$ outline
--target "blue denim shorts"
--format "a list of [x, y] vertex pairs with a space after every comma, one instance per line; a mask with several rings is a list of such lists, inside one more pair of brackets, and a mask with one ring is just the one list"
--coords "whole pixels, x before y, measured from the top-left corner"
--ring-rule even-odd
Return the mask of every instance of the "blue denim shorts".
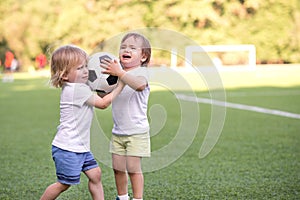
[[59, 148], [55, 146], [52, 146], [52, 156], [55, 163], [57, 179], [60, 183], [68, 185], [80, 184], [80, 178], [81, 172], [82, 172], [98, 167], [98, 165], [91, 152], [78, 153], [65, 150]]

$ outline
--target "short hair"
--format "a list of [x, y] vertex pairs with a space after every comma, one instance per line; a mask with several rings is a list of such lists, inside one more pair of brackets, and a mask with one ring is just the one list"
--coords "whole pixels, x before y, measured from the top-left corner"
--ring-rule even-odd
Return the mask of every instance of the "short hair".
[[138, 33], [132, 32], [130, 33], [128, 33], [122, 38], [121, 43], [122, 43], [127, 39], [131, 37], [133, 37], [135, 39], [140, 39], [142, 42], [142, 54], [148, 58], [143, 62], [142, 62], [141, 66], [147, 66], [150, 61], [151, 55], [151, 46], [149, 40], [144, 36]]
[[51, 65], [50, 63], [51, 71], [51, 81], [50, 79], [51, 84], [55, 87], [61, 87], [65, 84], [65, 80], [63, 80], [63, 76], [67, 75], [72, 68], [83, 62], [87, 62], [88, 58], [88, 54], [82, 49], [74, 45], [66, 45], [60, 47], [53, 52], [51, 58]]

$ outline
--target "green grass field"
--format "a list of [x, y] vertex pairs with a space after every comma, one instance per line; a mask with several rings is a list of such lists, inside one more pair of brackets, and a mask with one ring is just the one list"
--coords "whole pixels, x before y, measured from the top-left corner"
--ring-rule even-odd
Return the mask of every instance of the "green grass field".
[[[145, 173], [145, 192], [144, 199], [178, 199], [182, 200], [191, 199], [300, 199], [300, 121], [297, 119], [238, 109], [227, 108], [224, 126], [220, 137], [216, 145], [210, 153], [203, 159], [199, 159], [199, 150], [203, 142], [205, 133], [209, 126], [211, 114], [212, 105], [199, 103], [200, 119], [199, 128], [188, 149], [174, 162], [158, 170]], [[0, 108], [1, 112], [0, 155], [0, 200], [26, 200], [39, 199], [45, 188], [56, 180], [54, 164], [51, 157], [51, 142], [54, 136], [59, 120], [59, 98], [60, 90], [51, 88], [47, 84], [48, 78], [39, 78], [25, 79], [21, 78], [12, 83], [0, 83]], [[256, 106], [300, 114], [300, 81], [299, 85], [279, 87], [268, 86], [264, 87], [231, 88], [226, 89], [227, 102]], [[151, 138], [153, 152], [169, 144], [174, 136], [180, 122], [180, 114], [178, 110], [178, 101], [172, 93], [161, 91], [152, 91], [150, 98], [150, 106], [158, 104], [163, 107], [167, 115], [164, 127], [156, 135]], [[99, 162], [103, 173], [102, 180], [106, 199], [114, 199], [116, 195], [113, 174], [111, 168]], [[72, 187], [66, 192], [61, 195], [59, 199], [91, 199], [87, 187], [87, 179], [83, 175], [80, 185]], [[109, 137], [112, 124], [110, 109], [102, 111], [97, 111], [97, 117], [104, 132]], [[204, 91], [196, 93], [198, 97], [208, 97], [208, 93]], [[101, 153], [97, 152], [96, 157], [101, 157]]]

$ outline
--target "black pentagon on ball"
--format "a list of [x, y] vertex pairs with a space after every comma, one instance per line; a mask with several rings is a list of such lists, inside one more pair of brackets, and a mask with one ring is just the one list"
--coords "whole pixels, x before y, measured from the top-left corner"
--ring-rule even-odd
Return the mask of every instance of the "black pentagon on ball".
[[111, 75], [106, 79], [108, 84], [109, 85], [113, 85], [117, 83], [118, 79], [118, 77], [116, 76]]
[[89, 70], [89, 76], [88, 80], [92, 82], [94, 82], [97, 78], [97, 76], [95, 70]]
[[113, 60], [107, 55], [104, 55], [100, 57], [99, 58], [100, 63], [101, 63], [103, 59], [108, 58], [109, 60]]

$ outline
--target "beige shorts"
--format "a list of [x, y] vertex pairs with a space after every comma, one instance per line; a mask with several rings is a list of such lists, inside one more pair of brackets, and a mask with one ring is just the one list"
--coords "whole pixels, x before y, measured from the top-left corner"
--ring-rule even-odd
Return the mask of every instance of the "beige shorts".
[[150, 135], [149, 133], [146, 133], [142, 134], [138, 134], [126, 136], [114, 135], [113, 133], [112, 136], [110, 144], [110, 153], [127, 156], [148, 157], [150, 157], [151, 152], [150, 147]]

